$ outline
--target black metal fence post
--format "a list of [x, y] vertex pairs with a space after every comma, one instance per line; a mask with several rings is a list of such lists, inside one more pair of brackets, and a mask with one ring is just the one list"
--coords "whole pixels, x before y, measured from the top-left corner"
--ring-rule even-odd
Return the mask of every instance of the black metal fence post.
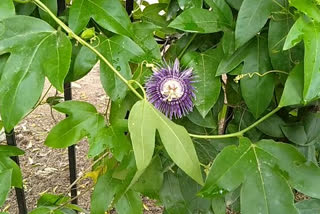
[[[16, 196], [17, 201], [19, 210], [19, 214], [27, 214], [27, 210], [26, 201], [25, 195], [23, 187], [21, 188], [23, 189], [17, 188], [15, 188]], [[16, 142], [15, 133], [13, 129], [11, 132], [7, 132], [5, 133], [6, 135], [7, 144], [12, 146], [16, 146]], [[12, 157], [11, 157], [17, 164], [18, 165], [20, 166], [19, 162], [19, 158], [16, 156]]]
[[[74, 145], [73, 145], [69, 147], [68, 148], [69, 170], [70, 178], [70, 183], [72, 184], [76, 181], [77, 177], [76, 162], [76, 149]], [[64, 86], [64, 100], [67, 101], [72, 100], [72, 96], [71, 83], [65, 83]], [[66, 8], [66, 4], [65, 0], [57, 0], [58, 6], [58, 15], [61, 15], [64, 11]], [[71, 188], [71, 198], [75, 198], [73, 201], [72, 199], [72, 203], [76, 205], [78, 201], [76, 197], [77, 195], [77, 186], [75, 183]], [[68, 117], [68, 115], [65, 116]]]
[[[76, 150], [75, 145], [71, 145], [73, 146], [68, 147], [69, 169], [70, 177], [70, 183], [73, 184], [73, 186], [71, 188], [71, 198], [75, 198], [73, 201], [72, 199], [72, 203], [76, 205], [78, 201], [76, 197], [77, 195], [77, 185], [72, 183], [74, 183], [75, 182], [77, 178], [76, 161]], [[65, 101], [69, 101], [72, 100], [72, 96], [71, 83], [65, 83], [64, 86], [64, 99]], [[68, 115], [65, 116], [68, 117]]]
[[[126, 10], [129, 16], [130, 14], [131, 16], [132, 10], [133, 12], [134, 4], [134, 0], [126, 0]], [[131, 17], [131, 22], [133, 20], [132, 15]]]

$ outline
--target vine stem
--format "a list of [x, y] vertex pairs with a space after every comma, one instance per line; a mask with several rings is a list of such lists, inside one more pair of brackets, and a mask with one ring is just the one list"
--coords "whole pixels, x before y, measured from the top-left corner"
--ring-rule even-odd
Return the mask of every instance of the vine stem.
[[190, 136], [195, 138], [210, 139], [222, 139], [226, 138], [239, 137], [243, 136], [243, 134], [255, 127], [262, 122], [277, 112], [281, 109], [281, 107], [277, 107], [272, 111], [267, 114], [246, 128], [238, 132], [233, 133], [229, 134], [221, 135], [201, 135], [189, 134]]
[[50, 15], [55, 21], [58, 24], [68, 33], [68, 35], [75, 39], [81, 44], [84, 46], [85, 46], [95, 53], [103, 62], [107, 64], [107, 65], [117, 76], [121, 81], [125, 83], [128, 87], [139, 99], [143, 99], [143, 98], [135, 89], [129, 82], [129, 81], [122, 76], [118, 70], [116, 70], [110, 62], [95, 48], [88, 43], [80, 37], [74, 33], [71, 29], [54, 14], [51, 11], [48, 7], [39, 0], [32, 0], [35, 4]]
[[[48, 7], [39, 0], [30, 0], [34, 3], [40, 8], [49, 14], [55, 21], [59, 25], [68, 33], [68, 35], [75, 39], [81, 44], [85, 46], [95, 53], [116, 75], [121, 81], [125, 83], [132, 92], [141, 100], [146, 99], [146, 97], [144, 97], [139, 93], [137, 91], [132, 85], [132, 79], [131, 81], [124, 78], [119, 71], [114, 68], [113, 66], [99, 51], [84, 40], [73, 32], [73, 31], [54, 14], [51, 11]], [[232, 133], [233, 134], [217, 135], [203, 135], [189, 134], [190, 137], [204, 139], [222, 139], [227, 138], [238, 137], [243, 136], [244, 133], [250, 130], [268, 118], [272, 115], [279, 111], [281, 107], [277, 107], [277, 108], [258, 120], [254, 123], [248, 127], [238, 132]], [[182, 56], [196, 36], [196, 34], [194, 34], [191, 38], [186, 46], [179, 55], [178, 58], [182, 57]], [[141, 88], [145, 96], [145, 92], [143, 88], [139, 84], [139, 88]]]

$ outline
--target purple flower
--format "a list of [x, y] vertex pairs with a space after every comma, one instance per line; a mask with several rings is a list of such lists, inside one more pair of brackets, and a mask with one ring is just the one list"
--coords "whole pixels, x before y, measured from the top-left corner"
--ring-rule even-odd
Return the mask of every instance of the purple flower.
[[179, 61], [177, 58], [173, 66], [174, 67], [166, 65], [157, 67], [154, 72], [146, 82], [146, 91], [148, 99], [154, 106], [172, 120], [172, 117], [179, 118], [186, 115], [193, 110], [194, 105], [192, 100], [195, 98], [195, 89], [192, 85], [194, 78], [191, 67], [180, 72]]

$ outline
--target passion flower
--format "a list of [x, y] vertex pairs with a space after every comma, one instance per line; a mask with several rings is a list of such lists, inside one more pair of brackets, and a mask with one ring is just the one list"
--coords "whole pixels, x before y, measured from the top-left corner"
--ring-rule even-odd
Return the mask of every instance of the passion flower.
[[164, 65], [156, 67], [153, 74], [149, 78], [146, 82], [146, 91], [148, 100], [160, 111], [172, 120], [172, 117], [179, 118], [186, 115], [190, 112], [192, 112], [194, 106], [193, 101], [195, 98], [195, 88], [191, 85], [194, 81], [194, 77], [192, 71], [192, 67], [181, 71], [178, 58], [176, 59], [173, 66], [168, 65], [164, 63]]

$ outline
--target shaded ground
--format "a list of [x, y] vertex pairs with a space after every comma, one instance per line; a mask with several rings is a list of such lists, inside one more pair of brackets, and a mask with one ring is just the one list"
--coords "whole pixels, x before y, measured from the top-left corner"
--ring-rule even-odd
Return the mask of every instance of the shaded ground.
[[[54, 150], [44, 146], [44, 141], [51, 128], [60, 120], [65, 116], [53, 110], [51, 115], [50, 106], [46, 104], [40, 106], [16, 127], [17, 146], [25, 151], [25, 155], [21, 156], [20, 160], [24, 181], [26, 195], [27, 205], [29, 211], [35, 208], [37, 199], [39, 198], [40, 194], [45, 192], [66, 194], [69, 183], [69, 170], [67, 149], [56, 149]], [[96, 106], [99, 112], [105, 112], [108, 100], [101, 86], [99, 78], [99, 72], [96, 67], [89, 75], [72, 85], [73, 99], [78, 100], [86, 101]], [[88, 145], [87, 141], [84, 140], [77, 144], [77, 169], [79, 174], [89, 167], [91, 163], [87, 157]], [[12, 190], [6, 204], [2, 207], [11, 214], [19, 213], [18, 212], [14, 191]], [[162, 213], [162, 209], [156, 206], [154, 202], [149, 200], [144, 200], [146, 205], [150, 209], [144, 212], [148, 214], [157, 214]], [[79, 199], [79, 204], [82, 208], [90, 210], [90, 190]], [[82, 192], [90, 186], [90, 180], [85, 180], [80, 183], [78, 193]], [[57, 92], [51, 88], [47, 96], [54, 96]], [[50, 84], [46, 81], [44, 92], [48, 89]]]

